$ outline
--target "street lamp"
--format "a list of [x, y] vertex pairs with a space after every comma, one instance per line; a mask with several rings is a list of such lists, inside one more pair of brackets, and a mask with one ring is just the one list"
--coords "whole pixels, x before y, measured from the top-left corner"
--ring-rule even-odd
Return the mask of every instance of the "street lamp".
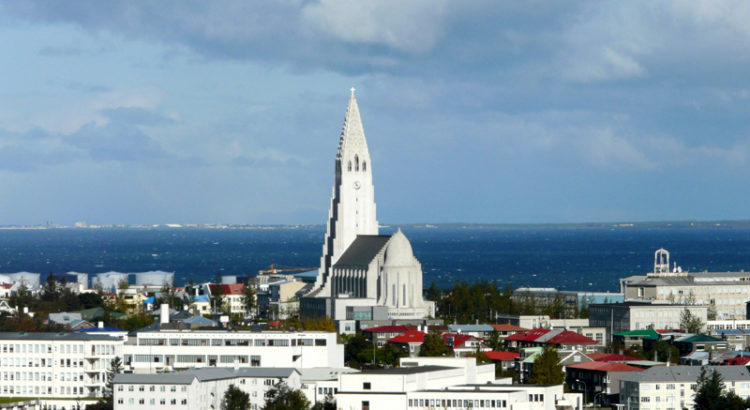
[[587, 387], [585, 382], [579, 379], [576, 379], [575, 381], [576, 383], [580, 383], [583, 385], [584, 389], [584, 394], [583, 401], [584, 407], [586, 407], [585, 405], [587, 397]]
[[599, 396], [599, 407], [601, 407], [602, 403], [602, 397], [601, 395], [605, 392], [603, 391], [602, 391], [595, 394], [594, 397], [593, 403], [595, 408], [598, 408], [596, 404], [596, 397]]

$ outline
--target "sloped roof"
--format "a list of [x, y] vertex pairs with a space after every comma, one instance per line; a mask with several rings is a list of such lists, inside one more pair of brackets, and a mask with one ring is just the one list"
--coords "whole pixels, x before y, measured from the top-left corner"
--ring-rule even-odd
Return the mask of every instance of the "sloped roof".
[[520, 354], [516, 352], [506, 352], [490, 351], [488, 352], [484, 352], [487, 357], [492, 360], [503, 361], [513, 360], [516, 358], [520, 357]]
[[240, 377], [257, 378], [289, 378], [294, 372], [299, 373], [299, 370], [292, 368], [248, 367], [243, 367], [236, 370], [232, 368], [201, 368], [184, 371], [158, 374], [130, 374], [124, 373], [115, 375], [114, 384], [191, 384], [195, 378], [201, 381], [228, 379]]
[[592, 361], [593, 362], [588, 362], [570, 365], [566, 366], [568, 368], [609, 372], [619, 371], [623, 372], [632, 371], [643, 371], [643, 369], [641, 368], [621, 363], [612, 363], [608, 362]]
[[750, 373], [745, 366], [655, 366], [640, 372], [636, 372], [625, 375], [621, 380], [635, 382], [667, 382], [671, 381], [682, 382], [695, 382], [698, 378], [703, 367], [710, 373], [713, 369], [719, 372], [725, 382], [738, 381], [746, 381], [750, 380]]
[[[454, 333], [443, 333], [442, 337], [446, 345], [452, 348], [456, 348], [460, 347], [467, 341], [475, 337], [464, 334]], [[449, 342], [452, 338], [452, 344], [449, 344]]]
[[641, 359], [633, 356], [621, 354], [603, 353], [596, 352], [594, 353], [590, 353], [586, 355], [594, 361], [603, 362], [617, 362], [636, 361]]
[[533, 329], [528, 331], [516, 333], [516, 334], [509, 336], [504, 340], [511, 341], [532, 342], [536, 341], [539, 337], [549, 332], [549, 329], [544, 329], [538, 328], [540, 329]]
[[746, 366], [749, 362], [750, 364], [750, 356], [745, 355], [747, 356], [737, 356], [729, 360], [728, 363], [730, 365], [741, 365]]
[[701, 334], [695, 334], [693, 335], [689, 335], [676, 339], [675, 342], [695, 343], [704, 342], [723, 342], [724, 340], [720, 338], [715, 337]]
[[490, 325], [496, 330], [499, 331], [523, 331], [530, 330], [525, 328], [524, 328], [510, 324], [506, 324], [494, 324]]
[[547, 343], [562, 344], [596, 344], [597, 342], [590, 338], [585, 336], [568, 330], [564, 330], [564, 331], [548, 340]]
[[615, 336], [632, 337], [641, 337], [645, 339], [659, 339], [659, 333], [652, 329], [637, 329], [634, 330], [612, 334]]
[[466, 332], [491, 332], [495, 329], [491, 325], [485, 324], [449, 324], [448, 327], [452, 332], [459, 332], [457, 331]]
[[565, 344], [593, 344], [597, 343], [595, 340], [571, 331], [563, 329], [534, 329], [524, 332], [520, 332], [507, 337], [505, 340], [510, 341], [533, 342], [540, 343]]
[[333, 267], [367, 267], [370, 263], [384, 247], [390, 239], [390, 235], [358, 235], [356, 238], [336, 262]]
[[410, 330], [402, 334], [389, 339], [388, 340], [389, 342], [398, 343], [424, 343], [424, 339], [427, 334], [423, 332], [415, 330]]
[[215, 292], [219, 287], [222, 291], [224, 295], [241, 295], [244, 288], [244, 284], [238, 283], [233, 284], [210, 284], [209, 287], [212, 292]]

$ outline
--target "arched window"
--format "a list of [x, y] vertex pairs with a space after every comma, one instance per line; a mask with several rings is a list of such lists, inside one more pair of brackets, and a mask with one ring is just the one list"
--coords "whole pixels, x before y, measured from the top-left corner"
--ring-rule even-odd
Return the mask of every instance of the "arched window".
[[366, 171], [367, 170], [366, 161], [363, 161], [362, 164], [362, 171]]
[[351, 173], [352, 169], [352, 165], [351, 161], [348, 162], [347, 171], [350, 171]]
[[359, 171], [359, 160], [357, 155], [355, 155], [354, 164], [355, 171]]

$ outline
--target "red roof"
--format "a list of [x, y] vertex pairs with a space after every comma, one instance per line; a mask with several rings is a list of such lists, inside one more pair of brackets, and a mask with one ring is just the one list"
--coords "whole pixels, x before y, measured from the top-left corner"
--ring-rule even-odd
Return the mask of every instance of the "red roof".
[[744, 356], [737, 356], [729, 360], [728, 363], [730, 365], [747, 365], [750, 361], [750, 356], [746, 356], [742, 355]]
[[546, 341], [545, 343], [560, 344], [596, 344], [597, 342], [590, 338], [577, 333], [570, 331], [566, 330]]
[[597, 352], [595, 353], [590, 353], [586, 355], [594, 361], [603, 362], [616, 362], [637, 361], [642, 359], [631, 356], [622, 354], [602, 353]]
[[412, 327], [403, 325], [384, 325], [386, 326], [381, 326], [365, 329], [361, 332], [376, 333], [402, 333], [406, 332], [410, 330], [414, 330], [416, 328]]
[[414, 330], [411, 330], [387, 340], [390, 342], [399, 343], [424, 343], [424, 339], [427, 334], [423, 332]]
[[[539, 341], [540, 343], [563, 344], [596, 344], [597, 342], [592, 339], [571, 331], [564, 330], [546, 340]], [[514, 335], [508, 336], [505, 341], [536, 342], [541, 337], [552, 331], [549, 329], [543, 329], [534, 329], [524, 332], [515, 333]]]
[[216, 290], [220, 286], [224, 295], [237, 295], [241, 294], [244, 288], [244, 284], [211, 284], [209, 286], [212, 291]]
[[605, 362], [593, 361], [589, 362], [565, 366], [568, 368], [590, 370], [601, 371], [605, 372], [620, 371], [643, 371], [644, 369], [637, 367], [621, 363], [615, 363]]
[[532, 342], [550, 331], [549, 329], [533, 329], [528, 331], [516, 333], [513, 335], [509, 336], [504, 340], [509, 341], [513, 341]]
[[[456, 348], [461, 346], [468, 340], [472, 339], [474, 336], [464, 334], [454, 333], [444, 333], [442, 336], [444, 341], [446, 345], [452, 348]], [[452, 344], [449, 344], [449, 339], [452, 339]]]
[[8, 283], [3, 283], [1, 286], [6, 289], [11, 289], [13, 285], [14, 284]]
[[528, 329], [517, 326], [510, 324], [493, 324], [491, 325], [495, 330], [500, 331], [524, 331], [528, 330]]
[[492, 360], [501, 361], [506, 361], [513, 360], [516, 358], [520, 357], [520, 354], [515, 352], [506, 352], [490, 351], [488, 352], [484, 352], [487, 357]]

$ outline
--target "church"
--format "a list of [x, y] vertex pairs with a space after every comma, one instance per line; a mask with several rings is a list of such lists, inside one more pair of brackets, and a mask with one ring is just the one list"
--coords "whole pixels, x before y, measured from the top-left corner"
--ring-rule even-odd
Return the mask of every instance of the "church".
[[326, 231], [317, 279], [312, 289], [301, 301], [301, 314], [306, 315], [326, 315], [338, 320], [353, 320], [356, 316], [355, 312], [362, 312], [368, 308], [377, 309], [391, 319], [417, 319], [434, 317], [434, 302], [424, 301], [421, 264], [413, 254], [410, 242], [400, 229], [392, 235], [380, 235], [374, 198], [373, 168], [356, 99], [352, 88], [339, 143], [335, 163], [334, 181]]

